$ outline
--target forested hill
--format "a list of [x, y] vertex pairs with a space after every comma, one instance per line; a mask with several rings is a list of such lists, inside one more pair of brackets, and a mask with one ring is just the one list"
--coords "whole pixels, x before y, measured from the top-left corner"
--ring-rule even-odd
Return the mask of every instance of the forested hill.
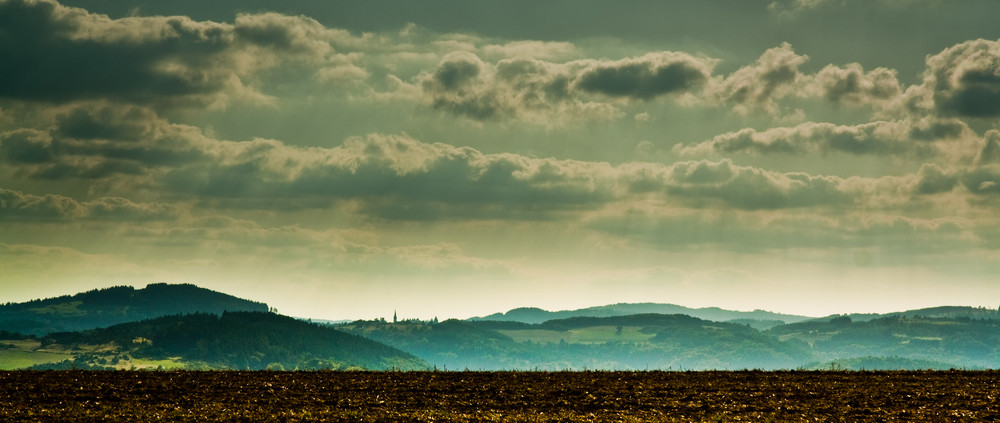
[[172, 284], [158, 283], [149, 285], [142, 289], [136, 289], [130, 286], [117, 286], [53, 298], [0, 305], [0, 330], [39, 335], [62, 331], [77, 331], [176, 314], [195, 313], [221, 314], [225, 311], [268, 311], [268, 304], [251, 301], [188, 284]]
[[375, 341], [340, 331], [328, 326], [311, 323], [273, 313], [261, 312], [227, 312], [220, 315], [208, 314], [175, 315], [77, 332], [53, 333], [39, 339], [43, 347], [82, 350], [94, 345], [88, 353], [77, 355], [71, 365], [78, 368], [112, 366], [124, 360], [142, 363], [163, 363], [184, 368], [260, 370], [265, 369], [362, 369], [377, 370], [396, 369], [407, 370], [428, 368], [427, 363], [408, 353]]
[[955, 306], [941, 306], [937, 307], [924, 308], [883, 314], [870, 313], [866, 314], [831, 315], [817, 320], [826, 321], [838, 318], [847, 317], [856, 322], [869, 321], [887, 317], [930, 318], [960, 319], [964, 318], [986, 320], [1000, 320], [1000, 309], [987, 308], [983, 307]]

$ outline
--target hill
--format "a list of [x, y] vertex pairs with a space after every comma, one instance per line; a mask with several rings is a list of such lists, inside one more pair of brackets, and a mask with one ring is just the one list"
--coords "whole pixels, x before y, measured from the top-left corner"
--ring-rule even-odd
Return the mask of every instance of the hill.
[[440, 368], [484, 370], [527, 369], [554, 370], [572, 369], [619, 370], [667, 369], [701, 370], [710, 369], [899, 369], [1000, 368], [1000, 320], [987, 319], [890, 316], [867, 321], [855, 321], [843, 316], [834, 319], [806, 321], [775, 326], [763, 331], [749, 324], [710, 321], [683, 315], [639, 314], [607, 317], [577, 317], [551, 320], [536, 324], [491, 320], [431, 322], [407, 321], [394, 324], [381, 321], [352, 323], [339, 327], [343, 330], [368, 337], [412, 353]]
[[948, 364], [955, 367], [970, 368], [1000, 368], [1000, 320], [988, 319], [910, 317], [896, 315], [865, 321], [854, 321], [849, 317], [844, 316], [826, 321], [802, 322], [775, 327], [763, 332], [786, 341], [797, 341], [809, 346], [810, 351], [821, 361], [832, 361], [851, 358], [868, 357], [893, 357], [898, 359], [921, 360]]
[[343, 330], [373, 339], [412, 353], [440, 368], [484, 370], [542, 370], [593, 369], [597, 370], [696, 369], [792, 368], [815, 359], [806, 347], [797, 342], [783, 342], [746, 325], [710, 321], [683, 315], [642, 314], [638, 315], [603, 317], [580, 317], [552, 320], [537, 324], [496, 321], [465, 321], [451, 320], [439, 323], [409, 321], [397, 323], [378, 321], [360, 321], [338, 327]]
[[579, 317], [604, 317], [623, 316], [641, 314], [661, 314], [666, 315], [681, 314], [705, 320], [720, 322], [735, 320], [778, 321], [785, 323], [792, 323], [813, 319], [812, 317], [775, 313], [762, 310], [755, 310], [750, 312], [727, 310], [716, 307], [692, 308], [672, 304], [650, 303], [620, 303], [611, 305], [599, 306], [573, 310], [549, 311], [538, 308], [516, 308], [504, 313], [496, 313], [481, 317], [472, 317], [469, 321], [510, 321], [534, 324], [541, 323], [551, 320]]
[[130, 286], [119, 286], [52, 298], [0, 305], [0, 330], [39, 335], [63, 331], [77, 331], [176, 314], [197, 313], [221, 314], [226, 311], [269, 311], [267, 304], [247, 300], [188, 284], [174, 284], [155, 283], [138, 290]]
[[77, 332], [59, 332], [38, 338], [38, 350], [68, 352], [74, 356], [71, 360], [35, 368], [117, 368], [152, 367], [202, 369], [229, 369], [252, 370], [275, 369], [368, 369], [373, 370], [400, 369], [407, 370], [428, 368], [427, 363], [407, 353], [380, 343], [331, 328], [272, 313], [260, 312], [225, 312], [220, 315], [203, 313], [169, 316]]
[[833, 315], [818, 319], [816, 320], [828, 320], [840, 317], [848, 317], [853, 321], [868, 321], [886, 317], [901, 317], [950, 318], [955, 319], [962, 318], [996, 320], [1000, 320], [1000, 309], [994, 309], [982, 307], [956, 306], [941, 306], [937, 307], [933, 307], [881, 314], [873, 313], [859, 314]]

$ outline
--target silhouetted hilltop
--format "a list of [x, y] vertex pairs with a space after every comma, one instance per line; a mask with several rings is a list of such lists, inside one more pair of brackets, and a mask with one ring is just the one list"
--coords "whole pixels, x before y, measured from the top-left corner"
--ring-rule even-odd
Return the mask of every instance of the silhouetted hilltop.
[[0, 305], [0, 330], [39, 335], [61, 331], [76, 331], [153, 318], [168, 315], [191, 313], [201, 313], [220, 314], [226, 311], [269, 311], [267, 304], [243, 299], [189, 284], [177, 284], [155, 283], [141, 289], [125, 286], [97, 289], [73, 295]]

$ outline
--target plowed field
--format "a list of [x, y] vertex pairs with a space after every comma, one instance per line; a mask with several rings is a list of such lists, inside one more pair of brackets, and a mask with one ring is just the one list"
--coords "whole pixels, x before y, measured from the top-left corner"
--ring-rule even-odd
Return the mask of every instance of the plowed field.
[[243, 372], [15, 371], [0, 373], [0, 421], [486, 421], [962, 421], [1000, 421], [1000, 371], [897, 372], [389, 372]]

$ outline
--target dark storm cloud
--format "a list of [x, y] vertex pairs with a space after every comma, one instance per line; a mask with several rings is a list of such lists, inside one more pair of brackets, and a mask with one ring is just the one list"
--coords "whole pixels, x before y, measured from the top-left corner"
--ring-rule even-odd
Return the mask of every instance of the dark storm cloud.
[[953, 115], [984, 118], [1000, 116], [1000, 41], [978, 39], [962, 43], [949, 48], [936, 55], [928, 57], [924, 83], [938, 111], [947, 115]]
[[83, 140], [103, 139], [118, 140], [136, 140], [153, 135], [150, 122], [156, 120], [156, 115], [147, 109], [136, 107], [119, 107], [97, 106], [95, 107], [79, 107], [58, 116], [56, 123], [56, 133], [61, 136]]
[[313, 20], [271, 14], [239, 16], [234, 24], [194, 21], [186, 17], [135, 17], [112, 19], [80, 9], [64, 7], [50, 0], [2, 0], [0, 4], [0, 58], [0, 98], [33, 101], [64, 102], [73, 100], [108, 98], [147, 103], [156, 102], [205, 104], [224, 104], [234, 97], [260, 101], [265, 97], [247, 85], [257, 70], [277, 65], [277, 57], [302, 61], [317, 60], [330, 51], [330, 44], [323, 39], [323, 28]]
[[155, 168], [166, 166], [178, 166], [206, 159], [207, 155], [201, 148], [206, 139], [195, 129], [181, 125], [169, 124], [149, 110], [141, 107], [103, 104], [82, 104], [56, 116], [50, 130], [22, 129], [0, 133], [0, 159], [19, 174], [33, 178], [54, 180], [74, 178], [97, 179], [120, 175], [147, 175]]
[[9, 164], [17, 165], [22, 164], [41, 164], [53, 162], [56, 156], [51, 147], [52, 142], [51, 138], [46, 132], [29, 129], [21, 129], [0, 134], [0, 156]]
[[[199, 69], [205, 58], [224, 51], [228, 44], [224, 28], [220, 25], [198, 24], [184, 18], [148, 20], [154, 27], [142, 28], [140, 22], [113, 21], [92, 15], [81, 9], [70, 9], [48, 1], [8, 0], [0, 3], [0, 54], [7, 59], [0, 66], [0, 96], [14, 99], [59, 101], [110, 96], [141, 100], [162, 96], [167, 97], [209, 93], [222, 89], [226, 81]], [[172, 72], [164, 68], [172, 58], [185, 69], [179, 72]], [[192, 57], [184, 61], [182, 53]]]
[[689, 91], [700, 87], [708, 80], [714, 61], [698, 59], [683, 53], [663, 52], [665, 53], [652, 53], [639, 58], [596, 64], [581, 72], [575, 82], [575, 87], [586, 92], [603, 94], [608, 96], [644, 100], [648, 100], [662, 95]]

